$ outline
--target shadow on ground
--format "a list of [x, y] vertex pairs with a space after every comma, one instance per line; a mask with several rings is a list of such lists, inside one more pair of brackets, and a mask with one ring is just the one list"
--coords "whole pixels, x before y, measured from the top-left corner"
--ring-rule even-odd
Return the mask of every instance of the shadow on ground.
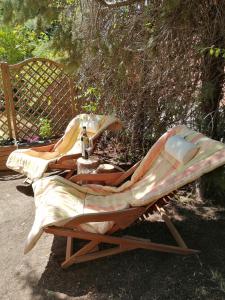
[[[33, 278], [32, 272], [25, 278], [19, 278], [32, 288], [34, 298], [38, 296], [42, 299], [149, 299], [225, 299], [225, 232], [224, 209], [200, 203], [188, 203], [184, 205], [171, 205], [170, 213], [176, 221], [176, 225], [189, 247], [201, 250], [200, 255], [186, 256], [153, 252], [144, 250], [137, 250], [106, 258], [71, 266], [66, 270], [61, 269], [60, 264], [64, 257], [66, 239], [55, 237], [47, 265], [38, 283]], [[173, 243], [162, 222], [147, 223], [138, 224], [124, 231], [125, 234], [150, 238], [155, 242]]]
[[34, 195], [32, 187], [32, 185], [17, 185], [16, 188], [18, 192], [19, 190], [19, 192], [28, 196], [29, 196], [33, 197]]

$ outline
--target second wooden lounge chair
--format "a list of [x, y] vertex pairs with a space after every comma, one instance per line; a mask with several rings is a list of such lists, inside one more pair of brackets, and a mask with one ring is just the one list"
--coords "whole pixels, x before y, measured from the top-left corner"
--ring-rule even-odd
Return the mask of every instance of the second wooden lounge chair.
[[[163, 135], [150, 150], [134, 172], [130, 180], [118, 187], [89, 184], [85, 186], [81, 186], [58, 176], [47, 178], [37, 181], [34, 185], [36, 211], [34, 223], [27, 240], [24, 253], [30, 251], [44, 232], [67, 237], [66, 259], [61, 266], [65, 268], [74, 263], [78, 263], [139, 248], [181, 254], [190, 254], [197, 253], [197, 250], [189, 249], [167, 216], [162, 207], [162, 198], [186, 184], [191, 182], [225, 163], [225, 145], [209, 138], [184, 126], [179, 126], [173, 128]], [[118, 230], [126, 228], [142, 216], [155, 210], [159, 212], [177, 243], [177, 246], [154, 243], [152, 241], [136, 237], [127, 236], [119, 237], [112, 234]], [[73, 254], [73, 242], [75, 238], [87, 240], [87, 244]], [[102, 243], [113, 244], [112, 248], [99, 251], [97, 246]], [[81, 178], [72, 177], [76, 180]]]
[[81, 156], [81, 146], [80, 137], [82, 129], [82, 126], [86, 126], [88, 135], [92, 142], [93, 146], [93, 150], [99, 138], [105, 130], [117, 130], [121, 128], [121, 122], [116, 118], [112, 116], [88, 114], [80, 114], [73, 119], [68, 125], [62, 138], [55, 144], [46, 146], [27, 149], [21, 149], [13, 151], [9, 156], [6, 164], [8, 168], [25, 175], [32, 181], [36, 180], [42, 177], [47, 170], [74, 170], [76, 167], [76, 159]]

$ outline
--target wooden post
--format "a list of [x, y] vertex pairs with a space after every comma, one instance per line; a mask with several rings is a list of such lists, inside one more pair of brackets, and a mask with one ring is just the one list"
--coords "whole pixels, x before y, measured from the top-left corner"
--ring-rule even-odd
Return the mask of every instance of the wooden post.
[[7, 72], [5, 71], [8, 67], [7, 63], [2, 62], [0, 63], [1, 69], [3, 85], [3, 89], [5, 102], [5, 107], [7, 119], [9, 135], [10, 138], [12, 138], [12, 130], [10, 114], [10, 107], [8, 99], [6, 90], [8, 89], [5, 87], [7, 79], [6, 78]]
[[3, 87], [4, 91], [5, 105], [7, 116], [9, 130], [9, 134], [10, 138], [17, 138], [16, 121], [15, 111], [13, 99], [13, 95], [12, 91], [11, 80], [9, 71], [9, 67], [8, 63], [4, 62], [3, 62], [1, 63], [0, 63], [2, 74]]

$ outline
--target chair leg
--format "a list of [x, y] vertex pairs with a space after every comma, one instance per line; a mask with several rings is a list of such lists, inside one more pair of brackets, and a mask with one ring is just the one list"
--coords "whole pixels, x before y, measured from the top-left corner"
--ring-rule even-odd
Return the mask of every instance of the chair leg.
[[171, 234], [174, 238], [179, 246], [183, 248], [188, 248], [183, 239], [174, 225], [166, 213], [166, 212], [163, 208], [159, 208], [156, 204], [156, 207], [161, 216], [163, 220], [167, 226]]
[[[147, 239], [140, 238], [131, 236], [127, 236], [119, 237], [79, 231], [73, 230], [67, 228], [53, 227], [49, 227], [45, 229], [45, 232], [67, 237], [67, 243], [66, 260], [62, 263], [62, 267], [66, 268], [75, 263], [78, 263], [93, 260], [98, 258], [116, 254], [123, 252], [132, 250], [137, 249], [143, 249], [157, 251], [162, 252], [179, 254], [183, 255], [194, 254], [198, 253], [200, 251], [184, 247], [180, 245], [178, 246], [167, 245], [165, 244], [154, 243]], [[76, 238], [86, 240], [90, 241], [82, 248], [72, 255], [71, 248], [72, 250], [72, 238]], [[115, 246], [109, 249], [98, 251], [93, 252], [93, 249], [101, 243], [106, 243]]]
[[78, 250], [74, 255], [72, 250], [73, 246], [71, 246], [71, 241], [73, 241], [73, 238], [71, 237], [67, 237], [67, 241], [66, 256], [66, 260], [61, 264], [62, 268], [66, 268], [75, 263], [78, 257], [83, 256], [87, 253], [90, 253], [96, 250], [97, 252], [98, 250], [98, 242], [92, 241], [91, 241], [79, 250]]
[[89, 261], [104, 257], [113, 255], [118, 254], [123, 252], [127, 252], [127, 251], [136, 249], [136, 247], [126, 247], [118, 246], [109, 249], [98, 251], [93, 253], [89, 253], [82, 255], [78, 256], [77, 257], [75, 253], [72, 260], [72, 256], [70, 261], [65, 261], [62, 265], [63, 268], [66, 268], [75, 263], [80, 263]]
[[67, 241], [66, 252], [66, 260], [70, 258], [73, 252], [73, 238], [71, 237], [67, 237]]

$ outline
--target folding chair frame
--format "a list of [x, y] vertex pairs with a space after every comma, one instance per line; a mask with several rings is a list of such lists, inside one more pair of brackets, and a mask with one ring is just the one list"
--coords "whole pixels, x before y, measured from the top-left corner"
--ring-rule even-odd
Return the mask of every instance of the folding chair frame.
[[[186, 255], [189, 254], [195, 254], [200, 251], [188, 248], [181, 236], [167, 215], [163, 208], [154, 203], [146, 207], [139, 207], [131, 208], [114, 212], [94, 214], [88, 214], [76, 217], [62, 227], [50, 226], [45, 228], [44, 231], [58, 236], [63, 236], [67, 238], [66, 254], [65, 261], [61, 264], [62, 268], [66, 268], [74, 264], [88, 261], [120, 253], [137, 249], [143, 249], [164, 252]], [[163, 221], [164, 221], [178, 245], [176, 246], [151, 242], [151, 240], [130, 236], [126, 236], [118, 237], [111, 234], [119, 230], [126, 228], [140, 218], [155, 210], [159, 212]], [[79, 227], [82, 223], [95, 222], [101, 222], [104, 221], [114, 221], [115, 224], [111, 230], [106, 234], [99, 234], [82, 231]], [[73, 251], [73, 239], [75, 238], [84, 240], [88, 240], [89, 242], [75, 253]], [[99, 250], [98, 245], [102, 243], [106, 243], [114, 246], [111, 249]]]

